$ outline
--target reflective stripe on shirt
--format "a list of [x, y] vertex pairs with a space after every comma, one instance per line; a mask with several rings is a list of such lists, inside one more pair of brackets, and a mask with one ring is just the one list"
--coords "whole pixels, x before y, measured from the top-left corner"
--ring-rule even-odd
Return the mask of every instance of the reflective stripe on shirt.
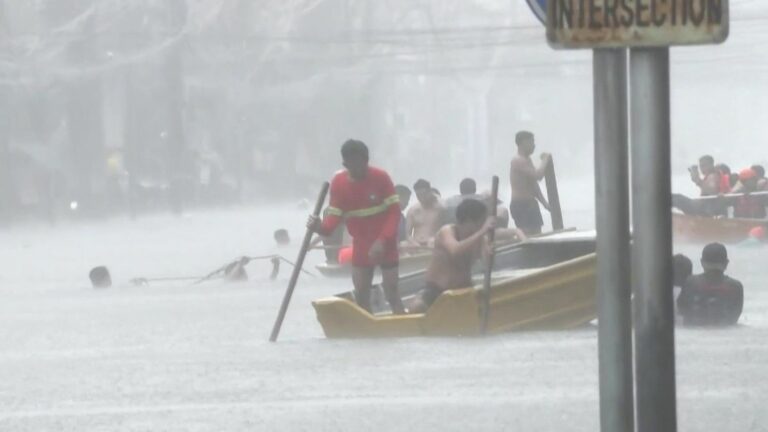
[[381, 204], [374, 206], [366, 208], [353, 210], [343, 213], [344, 217], [349, 218], [363, 218], [377, 215], [385, 212], [390, 206], [399, 202], [399, 197], [395, 194], [390, 196], [383, 200]]

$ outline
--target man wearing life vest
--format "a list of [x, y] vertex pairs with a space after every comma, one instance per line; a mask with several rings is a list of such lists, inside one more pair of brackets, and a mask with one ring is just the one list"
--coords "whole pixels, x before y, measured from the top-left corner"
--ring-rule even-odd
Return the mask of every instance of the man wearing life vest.
[[342, 146], [341, 150], [343, 165], [346, 169], [337, 173], [332, 180], [330, 188], [330, 202], [322, 221], [318, 218], [311, 216], [308, 223], [308, 228], [321, 235], [331, 234], [343, 219], [353, 240], [352, 251], [353, 281], [357, 303], [370, 312], [370, 293], [375, 267], [381, 267], [382, 285], [386, 297], [394, 313], [401, 314], [405, 312], [397, 287], [399, 274], [398, 269], [399, 261], [397, 236], [401, 215], [398, 197], [389, 175], [381, 169], [369, 166], [369, 154], [367, 146], [360, 140], [348, 140]]
[[710, 243], [702, 251], [701, 263], [704, 270], [702, 274], [690, 276], [684, 285], [677, 301], [678, 311], [682, 316], [684, 325], [695, 326], [718, 326], [733, 325], [737, 323], [743, 308], [743, 287], [740, 282], [729, 277], [724, 274], [729, 262], [726, 248], [720, 243]]

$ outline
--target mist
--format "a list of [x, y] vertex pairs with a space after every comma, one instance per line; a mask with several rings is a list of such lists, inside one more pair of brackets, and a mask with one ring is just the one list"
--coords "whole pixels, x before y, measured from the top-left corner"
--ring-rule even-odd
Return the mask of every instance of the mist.
[[[569, 331], [512, 333], [481, 338], [425, 338], [327, 340], [311, 302], [353, 290], [351, 278], [322, 278], [317, 269], [327, 261], [321, 251], [310, 251], [277, 345], [266, 342], [297, 256], [309, 212], [323, 182], [342, 169], [340, 147], [348, 138], [363, 140], [371, 150], [371, 164], [387, 170], [395, 184], [410, 186], [419, 178], [427, 179], [447, 197], [456, 194], [463, 177], [476, 178], [479, 192], [489, 191], [493, 175], [501, 177], [501, 200], [509, 204], [508, 177], [517, 131], [534, 132], [537, 152], [552, 152], [566, 228], [595, 237], [592, 52], [558, 51], [547, 46], [544, 28], [523, 0], [0, 0], [0, 431], [70, 430], [74, 431], [367, 430], [600, 430], [597, 338], [595, 323]], [[671, 48], [672, 160], [673, 191], [693, 196], [699, 192], [686, 170], [706, 153], [737, 171], [754, 164], [768, 164], [768, 1], [730, 0], [730, 36], [723, 45]], [[729, 272], [745, 284], [744, 311], [737, 327], [726, 329], [676, 329], [678, 407], [681, 430], [768, 430], [766, 348], [768, 332], [765, 249], [729, 246]], [[276, 279], [267, 259], [255, 259], [247, 266], [247, 282], [233, 283], [204, 277], [243, 256], [283, 259]], [[88, 272], [98, 265], [108, 267], [114, 284], [108, 289], [94, 290]], [[702, 245], [676, 242], [674, 251], [691, 257], [697, 274]], [[277, 245], [272, 233], [281, 227], [289, 232], [290, 245]]]
[[[109, 215], [244, 203], [287, 201], [314, 195], [320, 183], [340, 168], [339, 145], [349, 137], [361, 139], [371, 146], [373, 163], [389, 170], [396, 182], [409, 185], [420, 176], [452, 191], [462, 177], [505, 176], [514, 148], [514, 133], [524, 129], [535, 132], [539, 149], [554, 153], [560, 177], [579, 178], [589, 186], [592, 175], [592, 116], [591, 53], [587, 51], [553, 51], [546, 45], [542, 28], [523, 1], [426, 1], [364, 2], [342, 1], [76, 1], [18, 2], [0, 2], [0, 152], [3, 220], [70, 218], [76, 202], [78, 215]], [[679, 172], [705, 152], [737, 166], [766, 161], [759, 152], [766, 135], [766, 61], [760, 50], [768, 37], [763, 29], [768, 6], [752, 1], [733, 1], [731, 7], [731, 37], [723, 46], [673, 49], [673, 172]]]

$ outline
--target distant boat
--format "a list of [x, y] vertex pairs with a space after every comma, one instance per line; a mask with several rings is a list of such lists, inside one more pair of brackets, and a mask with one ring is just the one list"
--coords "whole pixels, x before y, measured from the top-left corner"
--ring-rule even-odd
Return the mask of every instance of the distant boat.
[[748, 239], [750, 231], [754, 228], [760, 226], [768, 228], [768, 220], [760, 219], [728, 218], [721, 218], [687, 215], [681, 213], [673, 212], [672, 214], [673, 230], [676, 241], [695, 243], [708, 243], [712, 242], [731, 243], [737, 243]]

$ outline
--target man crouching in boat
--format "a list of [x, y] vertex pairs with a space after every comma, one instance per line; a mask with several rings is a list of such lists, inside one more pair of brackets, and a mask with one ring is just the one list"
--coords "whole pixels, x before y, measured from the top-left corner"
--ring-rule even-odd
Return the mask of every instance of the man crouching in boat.
[[[491, 246], [488, 241], [487, 233], [495, 227], [495, 218], [488, 216], [488, 210], [485, 204], [475, 199], [466, 199], [456, 208], [456, 217], [457, 223], [443, 226], [438, 232], [435, 238], [432, 258], [427, 270], [425, 287], [411, 308], [411, 312], [423, 312], [445, 291], [455, 289], [472, 287], [472, 267], [475, 261], [482, 256], [487, 257], [491, 254]], [[524, 239], [525, 235], [518, 229], [508, 229], [498, 233], [502, 237]]]
[[352, 274], [356, 300], [360, 306], [370, 312], [370, 295], [375, 266], [381, 267], [383, 290], [394, 314], [404, 314], [405, 310], [398, 292], [399, 265], [398, 242], [397, 236], [401, 215], [398, 197], [390, 177], [385, 171], [368, 165], [369, 159], [368, 147], [361, 141], [349, 140], [342, 145], [341, 152], [345, 170], [337, 173], [332, 180], [330, 188], [330, 203], [322, 221], [311, 215], [307, 225], [310, 230], [325, 236], [333, 232], [343, 218], [349, 232], [353, 239]]

